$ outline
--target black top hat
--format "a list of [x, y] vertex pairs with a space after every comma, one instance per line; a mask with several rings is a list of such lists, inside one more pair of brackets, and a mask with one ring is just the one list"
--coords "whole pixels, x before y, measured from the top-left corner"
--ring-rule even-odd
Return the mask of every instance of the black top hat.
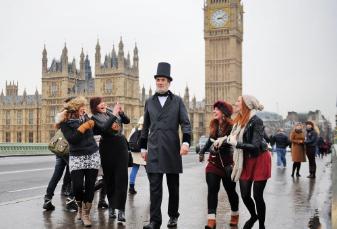
[[170, 75], [170, 64], [165, 62], [160, 62], [159, 64], [158, 62], [157, 73], [158, 74], [154, 75], [154, 78], [161, 77], [165, 77], [170, 81], [172, 81], [173, 80], [171, 76]]

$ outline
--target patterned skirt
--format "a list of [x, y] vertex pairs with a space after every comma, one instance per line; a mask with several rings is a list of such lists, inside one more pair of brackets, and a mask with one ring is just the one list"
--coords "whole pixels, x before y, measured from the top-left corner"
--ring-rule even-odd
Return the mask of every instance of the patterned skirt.
[[89, 155], [73, 156], [69, 156], [69, 168], [70, 172], [74, 170], [89, 169], [99, 169], [101, 163], [99, 151], [97, 151], [94, 153]]

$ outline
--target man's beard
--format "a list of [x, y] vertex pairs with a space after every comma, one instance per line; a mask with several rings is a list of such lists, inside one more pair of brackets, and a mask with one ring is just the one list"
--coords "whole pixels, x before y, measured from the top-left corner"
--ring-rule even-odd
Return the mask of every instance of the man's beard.
[[166, 93], [168, 90], [168, 88], [165, 88], [161, 89], [157, 88], [156, 91], [157, 93], [162, 94]]

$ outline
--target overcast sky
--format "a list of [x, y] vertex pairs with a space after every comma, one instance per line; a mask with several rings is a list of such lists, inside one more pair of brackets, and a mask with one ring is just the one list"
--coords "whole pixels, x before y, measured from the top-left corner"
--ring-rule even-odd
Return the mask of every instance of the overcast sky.
[[[56, 1], [44, 0], [27, 1], [23, 0], [1, 0], [0, 5], [0, 89], [5, 89], [5, 80], [19, 81], [19, 94], [26, 88], [28, 94], [34, 93], [36, 88], [41, 92], [41, 62], [43, 45], [46, 44], [49, 66], [53, 58], [59, 59], [65, 42], [68, 48], [69, 62], [74, 56], [78, 65], [81, 48], [88, 54], [94, 70], [94, 50], [98, 37], [100, 42], [102, 56], [111, 51], [113, 44], [117, 45], [121, 36], [123, 37], [124, 51], [132, 53], [135, 42], [138, 45], [140, 62], [140, 84], [148, 90], [150, 86], [154, 88], [153, 76], [156, 71], [157, 63], [161, 61], [171, 62], [172, 68], [171, 74], [174, 79], [171, 88], [175, 93], [183, 95], [187, 83], [190, 89], [190, 96], [196, 95], [198, 101], [204, 98], [204, 71], [203, 0], [101, 0], [97, 1], [85, 0], [78, 1], [60, 0]], [[337, 83], [337, 0], [243, 0], [244, 12], [243, 73], [243, 93], [255, 95], [265, 106], [265, 110], [278, 112], [285, 117], [287, 111], [305, 112], [318, 109], [333, 122], [336, 113]]]

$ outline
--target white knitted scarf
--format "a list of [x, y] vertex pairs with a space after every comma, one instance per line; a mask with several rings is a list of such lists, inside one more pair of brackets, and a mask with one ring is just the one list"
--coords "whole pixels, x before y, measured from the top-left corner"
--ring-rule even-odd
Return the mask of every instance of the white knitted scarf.
[[[233, 162], [234, 162], [231, 178], [234, 182], [238, 181], [241, 175], [243, 168], [243, 150], [238, 148], [234, 147]], [[233, 127], [231, 132], [229, 136], [230, 138], [234, 138], [238, 141], [236, 142], [243, 142], [243, 135], [246, 126], [242, 128], [239, 124], [235, 124]], [[250, 111], [249, 121], [254, 115], [255, 115], [257, 111], [254, 109]]]

